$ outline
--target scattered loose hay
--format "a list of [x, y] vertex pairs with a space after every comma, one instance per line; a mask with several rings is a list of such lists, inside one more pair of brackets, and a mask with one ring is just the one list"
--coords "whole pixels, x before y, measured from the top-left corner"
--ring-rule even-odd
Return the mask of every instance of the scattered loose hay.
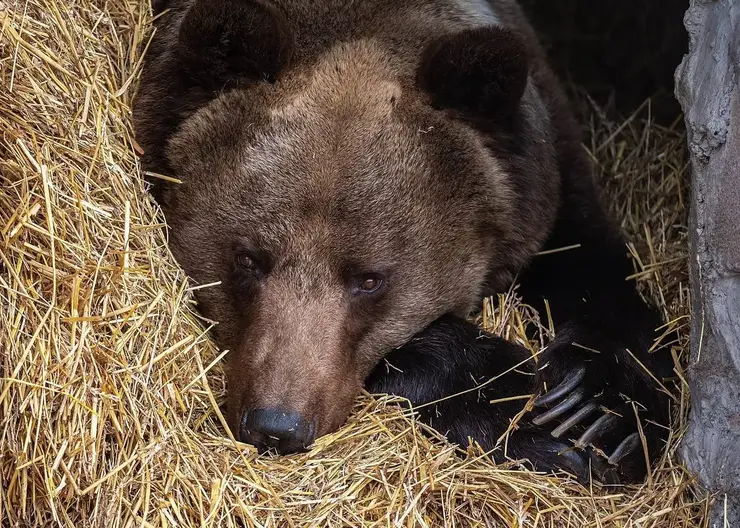
[[[680, 411], [666, 456], [654, 471], [650, 483], [613, 493], [585, 489], [570, 480], [523, 471], [515, 464], [497, 467], [472, 447], [467, 458], [439, 439], [424, 436], [417, 424], [385, 399], [360, 398], [348, 425], [334, 435], [320, 439], [309, 454], [273, 459], [257, 457], [254, 450], [226, 438], [217, 405], [225, 390], [215, 350], [191, 308], [187, 283], [168, 252], [160, 218], [140, 182], [130, 123], [130, 104], [148, 28], [148, 14], [141, 0], [0, 0], [0, 131], [0, 424], [0, 525], [5, 526], [418, 526], [700, 526], [709, 501], [691, 495], [692, 480], [676, 462], [675, 451], [687, 414], [687, 391], [680, 396]], [[635, 118], [617, 127], [595, 116], [589, 147], [627, 231], [641, 237], [631, 248], [638, 264], [636, 277], [684, 335], [676, 357], [680, 365], [687, 356], [688, 303], [686, 278], [685, 163], [682, 134]], [[529, 314], [509, 296], [484, 305], [483, 322], [511, 338], [526, 342], [523, 331]]]

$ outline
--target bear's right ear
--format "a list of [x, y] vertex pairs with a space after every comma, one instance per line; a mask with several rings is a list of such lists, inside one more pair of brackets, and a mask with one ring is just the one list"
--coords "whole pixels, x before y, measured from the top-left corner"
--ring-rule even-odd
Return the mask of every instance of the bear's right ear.
[[200, 85], [208, 88], [219, 89], [229, 82], [273, 80], [288, 63], [293, 48], [291, 34], [286, 21], [279, 11], [261, 0], [195, 0], [186, 13], [180, 27], [178, 38], [178, 50], [182, 68], [189, 77]]
[[529, 61], [526, 44], [522, 38], [510, 30], [495, 25], [467, 30], [440, 38], [428, 46], [424, 52], [417, 73], [417, 82], [420, 88], [431, 97], [431, 102], [436, 108], [458, 110], [473, 114], [492, 117], [508, 115], [517, 109], [528, 81]]

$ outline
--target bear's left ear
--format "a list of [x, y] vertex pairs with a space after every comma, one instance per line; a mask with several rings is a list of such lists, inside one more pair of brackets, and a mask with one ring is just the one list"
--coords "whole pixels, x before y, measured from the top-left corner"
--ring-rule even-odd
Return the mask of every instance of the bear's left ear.
[[283, 15], [267, 1], [259, 0], [194, 0], [183, 17], [178, 36], [178, 53], [181, 66], [191, 79], [205, 87], [219, 89], [228, 82], [273, 80], [288, 63], [293, 49], [293, 41], [291, 31]]
[[529, 58], [526, 45], [522, 38], [508, 29], [491, 26], [465, 30], [461, 32], [443, 37], [429, 45], [423, 54], [417, 73], [417, 81], [420, 88], [431, 96], [432, 104], [437, 108], [454, 109], [473, 114], [481, 114], [491, 117], [508, 115], [516, 109], [527, 85], [529, 70]]

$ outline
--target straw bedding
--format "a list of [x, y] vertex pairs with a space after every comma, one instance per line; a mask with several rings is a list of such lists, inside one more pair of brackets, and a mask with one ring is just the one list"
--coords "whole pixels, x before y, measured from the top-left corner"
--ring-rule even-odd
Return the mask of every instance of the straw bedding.
[[[563, 526], [701, 526], [710, 499], [693, 492], [693, 481], [674, 457], [689, 403], [686, 389], [677, 399], [677, 415], [668, 452], [644, 485], [609, 492], [582, 488], [570, 479], [530, 473], [514, 462], [498, 467], [473, 446], [460, 453], [437, 437], [430, 437], [390, 400], [362, 395], [347, 425], [334, 435], [320, 439], [308, 454], [270, 459], [228, 437], [218, 407], [224, 392], [218, 352], [206, 337], [207, 324], [193, 314], [187, 282], [168, 251], [161, 218], [141, 184], [130, 120], [130, 104], [148, 33], [148, 8], [139, 0], [0, 0], [0, 499], [0, 526], [148, 527], [161, 526]], [[586, 145], [609, 192], [610, 203], [634, 238], [635, 276], [684, 337], [676, 352], [678, 378], [687, 355], [688, 297], [686, 270], [686, 163], [681, 132], [651, 124], [645, 110], [619, 126], [592, 112], [592, 131]], [[531, 314], [510, 295], [485, 302], [481, 323], [536, 350], [540, 342], [527, 342], [524, 331]]]

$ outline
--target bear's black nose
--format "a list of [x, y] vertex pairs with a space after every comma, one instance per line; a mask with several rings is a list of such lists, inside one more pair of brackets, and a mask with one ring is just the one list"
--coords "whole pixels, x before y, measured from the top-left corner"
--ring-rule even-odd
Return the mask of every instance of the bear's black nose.
[[254, 409], [243, 413], [240, 434], [240, 441], [251, 444], [257, 447], [260, 453], [273, 450], [280, 454], [286, 454], [305, 451], [314, 439], [315, 427], [313, 422], [307, 422], [299, 413], [277, 409]]

